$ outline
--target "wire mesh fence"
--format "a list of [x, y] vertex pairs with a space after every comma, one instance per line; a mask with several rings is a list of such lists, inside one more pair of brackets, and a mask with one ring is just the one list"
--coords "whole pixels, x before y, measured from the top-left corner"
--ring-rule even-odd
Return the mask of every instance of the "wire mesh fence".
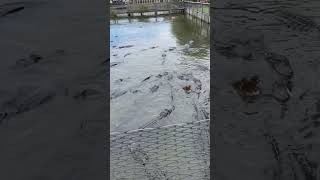
[[201, 120], [203, 121], [192, 122], [183, 124], [166, 126], [162, 127], [141, 129], [122, 133], [111, 133], [110, 156], [110, 165], [111, 179], [114, 180], [209, 180], [209, 164], [210, 160], [209, 153], [209, 120]]

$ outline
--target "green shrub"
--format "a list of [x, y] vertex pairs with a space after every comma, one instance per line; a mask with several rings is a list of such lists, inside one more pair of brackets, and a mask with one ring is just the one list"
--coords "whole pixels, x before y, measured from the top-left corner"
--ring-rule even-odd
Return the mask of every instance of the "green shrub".
[[118, 18], [117, 13], [115, 11], [111, 11], [111, 18], [114, 19]]
[[143, 5], [139, 5], [138, 10], [139, 13], [142, 13], [147, 11], [147, 7]]

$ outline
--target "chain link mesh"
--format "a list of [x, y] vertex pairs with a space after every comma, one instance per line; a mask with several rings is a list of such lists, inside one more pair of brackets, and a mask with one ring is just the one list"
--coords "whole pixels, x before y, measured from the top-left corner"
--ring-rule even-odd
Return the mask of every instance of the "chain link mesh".
[[201, 120], [203, 121], [192, 122], [183, 124], [166, 126], [162, 127], [141, 129], [122, 133], [111, 133], [111, 147], [110, 145], [111, 161], [111, 179], [114, 180], [209, 180], [209, 141], [209, 120]]

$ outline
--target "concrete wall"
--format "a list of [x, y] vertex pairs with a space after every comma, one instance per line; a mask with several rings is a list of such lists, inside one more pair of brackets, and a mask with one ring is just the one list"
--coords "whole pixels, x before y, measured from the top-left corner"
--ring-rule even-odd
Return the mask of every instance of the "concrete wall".
[[210, 9], [210, 4], [206, 3], [194, 2], [185, 2], [185, 13], [189, 14], [190, 15], [198, 18], [208, 23], [210, 23], [210, 15], [209, 10], [207, 13], [205, 9]]

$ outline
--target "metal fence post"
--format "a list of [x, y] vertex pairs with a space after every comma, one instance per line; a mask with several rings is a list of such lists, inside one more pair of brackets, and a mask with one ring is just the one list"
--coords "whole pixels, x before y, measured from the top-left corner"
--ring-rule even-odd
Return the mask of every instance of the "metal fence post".
[[201, 20], [205, 19], [204, 18], [203, 3], [201, 3], [202, 14], [201, 15]]

